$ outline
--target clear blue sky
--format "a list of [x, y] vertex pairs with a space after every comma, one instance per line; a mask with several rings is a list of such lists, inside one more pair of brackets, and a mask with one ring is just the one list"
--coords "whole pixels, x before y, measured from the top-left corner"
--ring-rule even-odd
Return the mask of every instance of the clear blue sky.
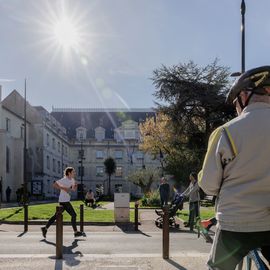
[[[143, 108], [153, 106], [153, 96], [154, 88], [150, 79], [153, 70], [164, 64], [168, 66], [191, 60], [201, 66], [206, 65], [213, 61], [216, 57], [220, 59], [220, 64], [230, 67], [232, 72], [240, 70], [241, 64], [240, 5], [242, 0], [83, 0], [63, 1], [59, 0], [0, 0], [0, 60], [0, 83], [3, 88], [3, 98], [16, 88], [23, 95], [24, 80], [27, 76], [27, 98], [32, 105], [41, 105], [50, 111], [52, 107], [112, 107]], [[246, 69], [261, 65], [270, 64], [269, 42], [270, 34], [270, 0], [246, 0]]]

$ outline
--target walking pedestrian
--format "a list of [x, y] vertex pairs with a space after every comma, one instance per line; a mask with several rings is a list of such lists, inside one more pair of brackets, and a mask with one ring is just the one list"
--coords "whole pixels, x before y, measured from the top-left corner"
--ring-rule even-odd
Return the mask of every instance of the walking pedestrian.
[[10, 202], [11, 188], [8, 186], [6, 190], [6, 198], [7, 202]]
[[159, 187], [160, 199], [161, 203], [161, 207], [163, 207], [163, 206], [168, 204], [169, 197], [170, 193], [170, 186], [167, 182], [167, 179], [164, 177], [161, 178], [161, 183]]
[[[75, 171], [73, 167], [67, 167], [64, 172], [64, 177], [58, 181], [54, 182], [53, 187], [60, 190], [59, 199], [59, 204], [63, 207], [63, 211], [67, 211], [71, 217], [71, 221], [74, 232], [74, 236], [77, 237], [85, 235], [81, 232], [77, 231], [76, 220], [76, 214], [73, 207], [71, 203], [70, 204], [71, 194], [69, 193], [76, 191], [77, 187], [76, 181], [74, 179], [75, 175]], [[42, 234], [45, 239], [46, 235], [49, 228], [53, 223], [56, 219], [56, 217], [57, 213], [55, 213], [48, 221], [45, 227], [41, 227]]]

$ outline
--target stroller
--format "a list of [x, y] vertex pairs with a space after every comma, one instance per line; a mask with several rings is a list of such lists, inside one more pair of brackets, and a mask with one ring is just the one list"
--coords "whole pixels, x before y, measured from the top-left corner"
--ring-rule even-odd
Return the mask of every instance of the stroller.
[[[179, 228], [179, 224], [176, 223], [175, 218], [176, 213], [178, 209], [181, 210], [183, 209], [183, 205], [184, 197], [182, 194], [178, 193], [177, 192], [173, 200], [169, 209], [169, 225], [172, 227]], [[158, 216], [158, 217], [155, 221], [155, 225], [160, 228], [164, 227], [163, 226], [163, 211], [161, 210], [155, 210], [155, 211]]]

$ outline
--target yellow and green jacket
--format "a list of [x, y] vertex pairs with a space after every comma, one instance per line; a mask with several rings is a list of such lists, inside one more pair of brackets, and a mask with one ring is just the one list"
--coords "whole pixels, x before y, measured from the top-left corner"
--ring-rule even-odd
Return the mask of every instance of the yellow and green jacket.
[[209, 139], [208, 148], [203, 165], [203, 167], [198, 176], [199, 184], [206, 194], [217, 196], [216, 207], [216, 216], [219, 226], [223, 230], [242, 232], [270, 231], [270, 104], [260, 102], [256, 102], [247, 106], [240, 115], [224, 125], [216, 129], [211, 135]]

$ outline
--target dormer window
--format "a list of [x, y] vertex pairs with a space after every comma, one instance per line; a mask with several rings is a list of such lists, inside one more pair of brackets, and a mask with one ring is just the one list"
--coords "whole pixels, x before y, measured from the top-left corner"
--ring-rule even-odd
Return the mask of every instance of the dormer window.
[[86, 140], [86, 130], [87, 132], [86, 128], [82, 127], [78, 127], [77, 129], [76, 127], [76, 138], [79, 142], [80, 141]]
[[95, 127], [95, 137], [97, 141], [101, 141], [105, 139], [105, 129], [101, 127], [97, 127], [96, 129]]

